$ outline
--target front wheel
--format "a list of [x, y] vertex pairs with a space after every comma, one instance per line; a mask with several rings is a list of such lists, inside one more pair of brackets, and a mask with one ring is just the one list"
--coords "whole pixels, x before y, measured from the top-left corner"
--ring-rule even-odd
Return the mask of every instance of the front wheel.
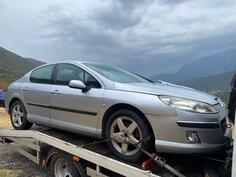
[[[137, 146], [141, 141], [142, 143], [140, 145], [143, 149], [147, 149], [146, 150], [150, 148], [150, 137], [149, 139], [147, 138], [151, 136], [150, 132], [149, 132], [147, 124], [141, 116], [135, 112], [128, 110], [123, 109], [118, 111], [111, 115], [107, 123], [106, 128], [106, 138], [110, 138], [111, 139], [108, 143], [108, 145], [115, 155], [119, 157], [124, 160], [133, 162], [137, 161], [144, 155], [140, 148]], [[142, 142], [146, 138], [147, 140], [143, 142]]]
[[26, 130], [31, 128], [33, 124], [29, 122], [28, 123], [27, 116], [27, 112], [23, 104], [19, 101], [15, 101], [12, 106], [10, 110], [10, 114], [12, 126], [17, 130]]

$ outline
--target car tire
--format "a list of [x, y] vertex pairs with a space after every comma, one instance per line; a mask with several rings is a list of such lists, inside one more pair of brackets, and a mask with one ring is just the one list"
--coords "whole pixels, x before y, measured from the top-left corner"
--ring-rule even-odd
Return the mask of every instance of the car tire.
[[11, 107], [10, 110], [10, 115], [12, 126], [15, 128], [13, 129], [20, 130], [25, 130], [30, 129], [33, 125], [33, 123], [30, 123], [27, 119], [27, 112], [24, 106], [21, 101], [15, 101]]
[[[135, 112], [130, 110], [122, 109], [112, 114], [109, 118], [106, 125], [105, 132], [105, 138], [107, 139], [111, 138], [108, 142], [108, 146], [115, 155], [120, 158], [126, 161], [135, 162], [142, 159], [141, 158], [145, 155], [144, 154], [141, 150], [141, 149], [136, 146], [132, 145], [132, 143], [145, 139], [146, 140], [139, 145], [144, 149], [147, 150], [151, 149], [151, 134], [148, 128], [147, 124], [144, 120], [144, 118]], [[119, 142], [119, 137], [124, 140], [126, 137], [126, 143]], [[127, 143], [131, 139], [133, 139], [134, 136], [135, 139], [136, 140], [131, 143]], [[120, 125], [122, 120], [123, 124], [124, 125]], [[130, 138], [132, 135], [133, 137], [131, 138]], [[133, 125], [135, 126], [130, 126]], [[123, 126], [123, 131], [122, 129]]]
[[84, 169], [79, 163], [74, 161], [70, 158], [69, 158], [70, 156], [65, 153], [61, 152], [54, 154], [50, 162], [50, 173], [52, 176], [53, 177], [86, 177], [86, 175]]

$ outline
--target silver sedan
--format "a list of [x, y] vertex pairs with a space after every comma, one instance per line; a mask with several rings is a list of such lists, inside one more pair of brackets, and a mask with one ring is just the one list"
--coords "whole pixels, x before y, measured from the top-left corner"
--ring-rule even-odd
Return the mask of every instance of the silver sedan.
[[138, 160], [143, 154], [138, 145], [147, 150], [156, 150], [157, 152], [174, 153], [204, 153], [217, 151], [222, 149], [225, 144], [225, 137], [226, 111], [223, 103], [219, 98], [193, 89], [162, 82], [155, 83], [145, 78], [130, 72], [103, 64], [73, 61], [67, 61], [65, 62], [48, 64], [38, 67], [10, 85], [7, 91], [5, 103], [6, 109], [10, 114], [13, 127], [18, 130], [29, 129], [33, 123], [99, 138], [109, 139], [108, 144], [109, 148], [119, 157], [125, 160], [132, 161]]

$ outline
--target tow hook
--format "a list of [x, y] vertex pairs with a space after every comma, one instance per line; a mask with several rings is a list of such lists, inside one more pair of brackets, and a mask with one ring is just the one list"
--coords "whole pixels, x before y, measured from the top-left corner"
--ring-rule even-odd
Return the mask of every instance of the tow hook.
[[226, 128], [232, 128], [232, 125], [228, 123], [229, 124], [227, 124], [222, 125]]

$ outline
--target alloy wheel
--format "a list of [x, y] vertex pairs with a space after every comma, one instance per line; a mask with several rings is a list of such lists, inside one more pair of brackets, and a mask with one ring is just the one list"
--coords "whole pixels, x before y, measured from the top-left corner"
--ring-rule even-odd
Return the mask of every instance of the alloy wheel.
[[141, 130], [139, 126], [134, 120], [130, 118], [125, 116], [120, 116], [122, 117], [119, 117], [113, 121], [111, 126], [110, 131], [111, 142], [115, 149], [119, 152], [125, 155], [129, 155], [130, 156], [136, 154], [139, 150], [138, 146], [133, 145], [138, 143], [142, 140], [143, 136]]
[[24, 116], [24, 112], [20, 104], [16, 104], [13, 108], [12, 113], [12, 121], [15, 127], [21, 127], [23, 123]]

